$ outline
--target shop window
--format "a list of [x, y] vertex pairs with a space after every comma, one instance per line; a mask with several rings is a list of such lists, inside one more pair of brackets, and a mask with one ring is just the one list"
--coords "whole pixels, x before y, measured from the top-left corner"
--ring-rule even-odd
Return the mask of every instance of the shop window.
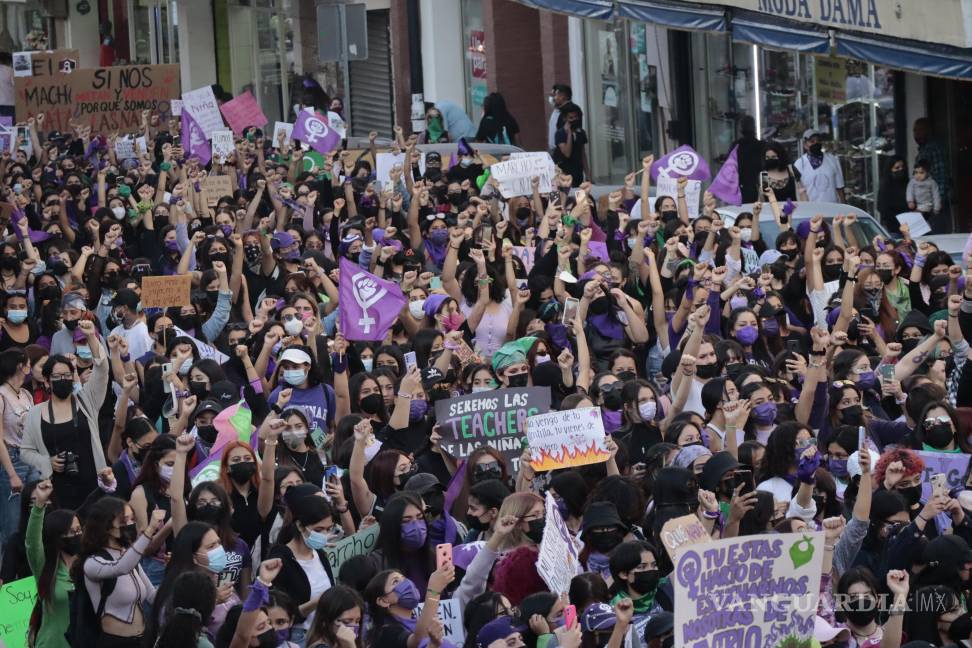
[[127, 9], [129, 46], [132, 63], [145, 64], [177, 63], [179, 59], [177, 11], [177, 4], [175, 0], [129, 0]]
[[464, 70], [467, 115], [480, 116], [483, 100], [488, 92], [488, 73], [486, 61], [485, 38], [485, 27], [483, 21], [482, 0], [462, 0], [461, 7], [461, 15], [463, 28]]
[[586, 52], [594, 54], [587, 57], [588, 99], [588, 110], [583, 119], [583, 125], [588, 135], [587, 157], [595, 183], [621, 183], [625, 175], [634, 169], [634, 152], [629, 135], [634, 129], [629, 122], [631, 110], [628, 87], [632, 79], [638, 80], [639, 76], [632, 76], [630, 70], [629, 48], [624, 46], [627, 42], [625, 35], [625, 22], [616, 24], [586, 21], [585, 26]]

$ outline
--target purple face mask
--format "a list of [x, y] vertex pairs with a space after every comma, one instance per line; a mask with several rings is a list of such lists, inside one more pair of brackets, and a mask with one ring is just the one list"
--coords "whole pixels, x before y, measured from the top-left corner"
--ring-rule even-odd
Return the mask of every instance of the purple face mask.
[[393, 591], [398, 597], [397, 605], [403, 608], [411, 610], [418, 606], [420, 599], [419, 593], [414, 583], [409, 579], [405, 578], [395, 587]]
[[426, 400], [412, 400], [410, 403], [410, 407], [409, 418], [410, 422], [414, 422], [423, 418], [428, 411], [429, 405]]
[[766, 336], [771, 337], [778, 337], [780, 334], [780, 325], [778, 320], [774, 319], [767, 319], [763, 321], [763, 332]]
[[777, 405], [773, 402], [767, 402], [756, 406], [753, 410], [752, 417], [755, 422], [760, 425], [769, 425], [775, 422], [777, 411]]
[[730, 298], [730, 306], [731, 310], [735, 310], [740, 308], [744, 308], [748, 306], [748, 299], [743, 296], [735, 295]]
[[428, 531], [427, 526], [424, 520], [414, 520], [401, 525], [400, 538], [404, 549], [411, 551], [417, 550], [425, 545]]
[[744, 346], [750, 346], [755, 343], [759, 336], [759, 332], [756, 327], [747, 325], [735, 332], [735, 336], [738, 342]]

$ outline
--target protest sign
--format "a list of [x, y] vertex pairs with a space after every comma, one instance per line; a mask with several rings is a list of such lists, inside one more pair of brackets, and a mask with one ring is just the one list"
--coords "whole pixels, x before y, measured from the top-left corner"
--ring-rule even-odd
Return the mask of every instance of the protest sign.
[[551, 412], [528, 417], [526, 424], [526, 432], [531, 452], [531, 467], [536, 471], [544, 471], [604, 462], [611, 456], [605, 445], [605, 433], [599, 406]]
[[13, 57], [14, 77], [42, 77], [51, 76], [58, 73], [71, 74], [78, 66], [80, 55], [78, 49], [60, 49], [44, 51], [30, 51], [14, 52]]
[[[276, 121], [274, 125], [272, 140], [272, 145], [279, 148], [281, 141], [288, 142], [291, 138], [292, 132], [294, 127], [292, 123]], [[281, 140], [281, 134], [283, 134], [283, 140]]]
[[[656, 184], [656, 197], [669, 196], [678, 204], [678, 186], [677, 177], [671, 177], [663, 174], [658, 176]], [[694, 214], [698, 214], [701, 197], [701, 182], [698, 180], [689, 180], [686, 185], [685, 190], [685, 198], [689, 213]]]
[[120, 160], [130, 159], [134, 159], [137, 157], [135, 149], [135, 140], [130, 135], [117, 137], [114, 144], [116, 158]]
[[0, 126], [0, 151], [9, 151], [12, 153], [14, 149], [16, 137], [16, 129], [12, 127]]
[[396, 166], [400, 167], [404, 171], [406, 167], [406, 153], [401, 153], [379, 152], [376, 156], [376, 180], [380, 188], [385, 189], [391, 184], [390, 172]]
[[181, 99], [170, 99], [170, 105], [171, 115], [174, 117], [181, 117], [182, 111], [182, 107], [183, 103]]
[[347, 560], [353, 557], [368, 554], [373, 550], [376, 544], [380, 528], [379, 524], [374, 524], [362, 530], [333, 544], [325, 547], [324, 552], [328, 559], [332, 573], [336, 576], [341, 565]]
[[207, 204], [211, 206], [216, 205], [219, 199], [225, 196], [232, 196], [233, 192], [232, 182], [229, 176], [223, 175], [208, 175], [204, 180], [202, 184], [202, 191], [207, 201]]
[[245, 127], [254, 126], [261, 128], [267, 124], [268, 120], [257, 101], [251, 92], [247, 91], [231, 100], [222, 104], [220, 110], [227, 123], [236, 135], [241, 135]]
[[37, 599], [36, 579], [32, 576], [3, 584], [0, 590], [0, 598], [2, 602], [0, 618], [0, 643], [7, 648], [24, 648], [28, 645], [27, 640], [30, 618]]
[[157, 276], [145, 275], [142, 279], [141, 285], [142, 291], [141, 302], [142, 308], [166, 308], [172, 306], [190, 306], [191, 274], [179, 275]]
[[536, 248], [532, 246], [513, 246], [513, 254], [522, 261], [525, 269], [528, 273], [532, 270], [535, 260], [535, 254]]
[[202, 130], [208, 140], [214, 132], [224, 128], [223, 120], [212, 87], [208, 85], [182, 94], [183, 111], [189, 113]]
[[229, 360], [229, 356], [221, 352], [216, 348], [197, 339], [178, 327], [173, 327], [176, 335], [189, 337], [192, 340], [198, 351], [201, 359], [213, 359], [219, 364], [223, 364]]
[[948, 453], [929, 451], [918, 451], [917, 454], [923, 459], [925, 466], [921, 476], [922, 498], [925, 502], [930, 498], [932, 493], [931, 476], [937, 473], [942, 473], [946, 475], [946, 481], [948, 489], [965, 488], [964, 480], [970, 459], [970, 455], [963, 453]]
[[906, 212], [896, 215], [896, 220], [902, 225], [907, 225], [909, 229], [909, 235], [912, 237], [921, 237], [931, 232], [931, 228], [921, 212], [914, 211], [912, 212]]
[[197, 157], [201, 165], [207, 165], [211, 161], [212, 155], [212, 148], [209, 140], [198, 123], [188, 110], [183, 110], [181, 117], [181, 129], [182, 145], [185, 152], [190, 158]]
[[44, 130], [71, 131], [72, 123], [90, 126], [95, 134], [114, 131], [129, 132], [140, 128], [142, 110], [148, 110], [157, 114], [164, 120], [171, 116], [170, 98], [180, 93], [180, 65], [133, 65], [101, 68], [80, 68], [69, 74], [57, 73], [47, 76], [15, 78], [15, 100], [17, 121], [24, 121], [41, 113], [45, 114]]
[[529, 417], [548, 412], [550, 408], [550, 387], [527, 387], [492, 390], [484, 393], [466, 395], [436, 402], [436, 417], [442, 437], [439, 445], [455, 459], [465, 459], [480, 445], [489, 445], [501, 453], [511, 462], [514, 471], [518, 470], [519, 457], [522, 453], [521, 440], [525, 436], [526, 422]]
[[711, 537], [707, 532], [697, 515], [691, 514], [677, 518], [673, 518], [663, 525], [660, 538], [673, 562], [676, 558], [676, 553], [681, 549], [691, 545], [707, 543], [711, 541]]
[[807, 645], [813, 637], [824, 549], [824, 533], [794, 534], [760, 534], [726, 539], [686, 547], [679, 552], [672, 577], [674, 581], [674, 646], [756, 646]]
[[556, 172], [553, 161], [549, 153], [542, 152], [514, 156], [508, 161], [492, 164], [489, 168], [491, 176], [499, 182], [501, 194], [506, 198], [517, 196], [529, 196], [533, 194], [532, 180], [535, 176], [539, 178], [539, 192], [543, 195], [552, 191], [552, 183]]
[[[465, 630], [463, 625], [462, 610], [459, 604], [459, 599], [441, 599], [438, 605], [437, 616], [443, 626], [443, 638], [455, 646], [462, 646], [465, 640]], [[416, 607], [416, 615], [420, 615], [424, 606], [424, 601]]]
[[610, 263], [610, 258], [606, 243], [602, 241], [592, 241], [587, 242], [588, 255], [606, 263]]
[[552, 493], [547, 491], [545, 498], [546, 518], [536, 564], [537, 572], [548, 586], [551, 593], [559, 595], [569, 591], [571, 579], [583, 570], [568, 528], [560, 513]]
[[740, 205], [742, 201], [739, 179], [738, 145], [735, 145], [715, 178], [709, 187], [709, 192], [716, 197], [731, 205]]
[[235, 148], [233, 131], [224, 129], [215, 131], [212, 135], [212, 155], [218, 162], [225, 162], [233, 153]]
[[682, 176], [692, 180], [707, 181], [711, 178], [711, 173], [707, 162], [690, 145], [684, 145], [655, 161], [650, 169], [651, 177], [653, 181], [664, 175], [674, 178]]

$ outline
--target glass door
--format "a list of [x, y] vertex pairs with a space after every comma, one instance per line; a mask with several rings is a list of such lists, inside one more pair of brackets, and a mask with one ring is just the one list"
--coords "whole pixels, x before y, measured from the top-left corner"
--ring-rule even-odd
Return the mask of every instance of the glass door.
[[293, 4], [288, 0], [257, 0], [249, 6], [237, 5], [229, 6], [229, 40], [234, 45], [230, 48], [232, 87], [224, 88], [235, 96], [249, 90], [253, 93], [268, 119], [272, 121], [288, 121], [291, 73], [293, 68], [293, 39], [292, 16]]
[[176, 0], [128, 0], [129, 41], [132, 63], [139, 64], [161, 64], [178, 62], [178, 16]]

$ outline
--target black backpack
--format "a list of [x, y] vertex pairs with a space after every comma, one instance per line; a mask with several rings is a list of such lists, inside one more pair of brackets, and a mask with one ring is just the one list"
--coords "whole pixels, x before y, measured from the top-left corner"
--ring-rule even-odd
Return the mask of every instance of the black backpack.
[[[115, 588], [118, 578], [111, 578], [100, 581], [101, 597], [99, 605], [96, 610], [86, 587], [82, 569], [82, 574], [79, 580], [74, 582], [74, 591], [69, 594], [69, 623], [65, 636], [68, 644], [74, 648], [90, 648], [97, 644], [98, 637], [102, 634], [100, 620], [103, 615], [107, 600]], [[114, 559], [107, 551], [101, 550], [91, 556], [110, 560]]]

